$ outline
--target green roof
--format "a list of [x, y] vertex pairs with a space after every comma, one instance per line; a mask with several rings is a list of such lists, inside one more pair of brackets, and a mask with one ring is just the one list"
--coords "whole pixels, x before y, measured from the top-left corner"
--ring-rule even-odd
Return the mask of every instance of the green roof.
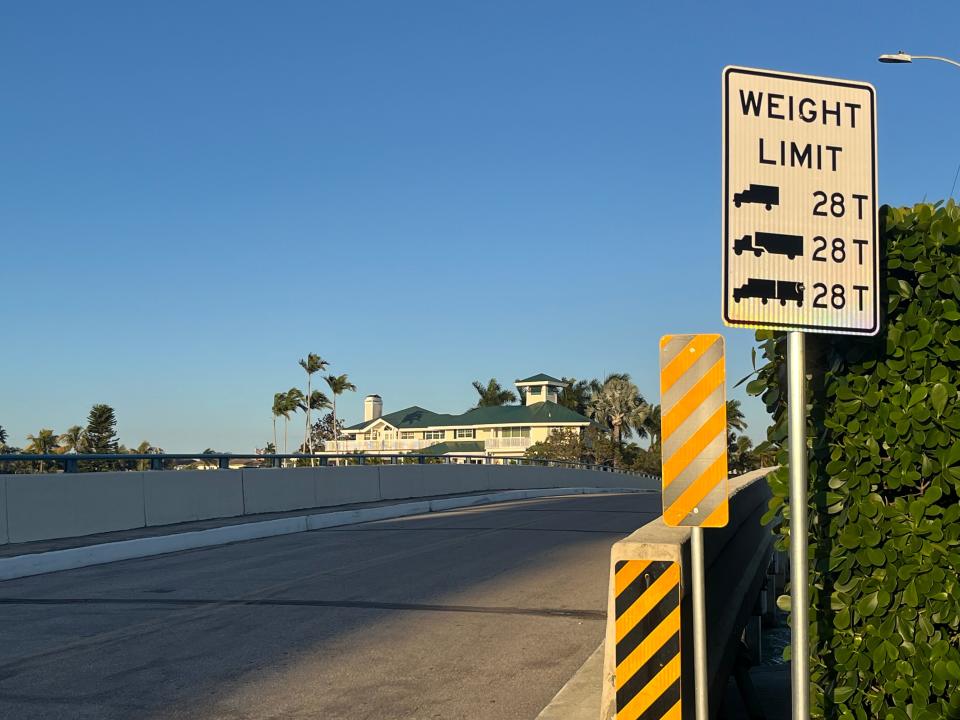
[[[456, 416], [437, 414], [416, 405], [405, 409], [384, 415], [380, 418], [395, 428], [407, 429], [428, 427], [443, 424], [448, 424], [448, 420]], [[377, 420], [366, 421], [344, 429], [348, 430], [362, 430]]]
[[517, 383], [548, 382], [552, 383], [563, 384], [564, 381], [542, 373], [540, 373], [524, 379], [516, 380]]
[[483, 452], [486, 444], [482, 441], [444, 441], [431, 446], [417, 453], [413, 454], [434, 456], [452, 454]]
[[[419, 428], [536, 423], [591, 423], [589, 419], [570, 409], [553, 402], [546, 401], [529, 405], [507, 405], [495, 407], [481, 407], [472, 409], [460, 415], [440, 414], [415, 406], [381, 416], [383, 420], [392, 426], [402, 430]], [[345, 429], [352, 431], [362, 430], [376, 421], [367, 421]]]

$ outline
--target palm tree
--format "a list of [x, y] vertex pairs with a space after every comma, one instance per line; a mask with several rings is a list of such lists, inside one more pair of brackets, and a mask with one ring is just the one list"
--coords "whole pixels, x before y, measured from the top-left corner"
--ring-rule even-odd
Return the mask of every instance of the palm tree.
[[587, 414], [591, 396], [591, 385], [585, 380], [578, 381], [573, 378], [563, 378], [562, 380], [566, 385], [561, 391], [558, 398], [558, 404], [573, 410], [582, 415]]
[[295, 412], [299, 409], [304, 396], [302, 391], [295, 387], [281, 394], [280, 413], [284, 418], [284, 454], [287, 454], [288, 448], [288, 425], [290, 418], [290, 413]]
[[[327, 396], [322, 392], [318, 390], [313, 390], [310, 396], [309, 402], [307, 402], [307, 398], [301, 394], [296, 403], [295, 410], [301, 410], [306, 413], [313, 409], [328, 409], [332, 407], [331, 402]], [[310, 432], [308, 438], [305, 438], [301, 451], [305, 453], [310, 452], [312, 455], [312, 432]]]
[[728, 446], [728, 462], [731, 472], [742, 473], [761, 467], [760, 459], [750, 439], [744, 435], [739, 435], [735, 436], [731, 436]]
[[[316, 372], [326, 370], [329, 363], [314, 353], [309, 353], [306, 359], [300, 359], [299, 364], [305, 371], [307, 375], [307, 388], [304, 397], [312, 399], [313, 395], [311, 386], [312, 382], [312, 375]], [[313, 451], [311, 435], [310, 431], [312, 402], [306, 403], [305, 420], [305, 425], [304, 446], [307, 446], [311, 455]]]
[[[50, 429], [41, 429], [37, 435], [26, 435], [29, 442], [25, 452], [39, 454], [51, 454], [58, 446], [58, 436]], [[39, 464], [39, 472], [44, 473], [45, 462], [41, 460]]]
[[651, 406], [645, 421], [645, 428], [647, 433], [651, 439], [650, 449], [659, 449], [661, 444], [661, 406], [659, 404]]
[[472, 384], [473, 388], [479, 393], [480, 399], [476, 407], [487, 407], [502, 406], [508, 404], [517, 402], [517, 395], [512, 391], [503, 389], [495, 378], [491, 378], [485, 387], [481, 381], [474, 381]]
[[59, 436], [59, 442], [63, 452], [70, 452], [79, 453], [84, 451], [86, 443], [85, 431], [83, 427], [75, 425]]
[[[338, 376], [331, 374], [324, 377], [333, 395], [332, 411], [333, 417], [334, 441], [338, 441], [336, 401], [339, 395], [347, 391], [356, 391], [357, 389], [353, 383], [348, 381], [348, 376], [344, 374]], [[311, 435], [311, 444], [312, 442], [312, 433]]]
[[[647, 404], [627, 374], [615, 374], [607, 377], [594, 393], [590, 405], [590, 416], [612, 429], [614, 445], [622, 452], [623, 436], [629, 437], [635, 432], [642, 438], [647, 432], [641, 427]], [[616, 467], [617, 458], [614, 452], [614, 467]]]
[[742, 433], [747, 427], [744, 415], [741, 409], [741, 402], [738, 400], [728, 400], [726, 403], [727, 431], [735, 430]]
[[[163, 452], [163, 450], [154, 446], [148, 441], [143, 441], [132, 451], [136, 454], [158, 454]], [[137, 470], [144, 471], [149, 468], [149, 460], [137, 460]]]
[[282, 408], [283, 408], [285, 393], [275, 393], [273, 401], [272, 411], [273, 419], [273, 438], [274, 440], [273, 444], [276, 449], [277, 443], [277, 433], [276, 428], [277, 418], [284, 414]]
[[7, 431], [0, 425], [0, 450], [5, 448], [8, 437]]

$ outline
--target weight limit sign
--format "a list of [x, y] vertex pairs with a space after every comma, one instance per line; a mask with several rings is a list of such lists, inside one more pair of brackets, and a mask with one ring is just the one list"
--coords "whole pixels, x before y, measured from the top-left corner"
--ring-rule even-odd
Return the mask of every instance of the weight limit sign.
[[665, 335], [660, 342], [662, 486], [663, 520], [669, 526], [724, 527], [728, 520], [726, 399], [725, 390], [725, 346], [723, 336], [715, 334]]
[[879, 327], [878, 285], [876, 109], [874, 88], [866, 83], [728, 66], [723, 73], [723, 319], [732, 326], [832, 333], [874, 335]]

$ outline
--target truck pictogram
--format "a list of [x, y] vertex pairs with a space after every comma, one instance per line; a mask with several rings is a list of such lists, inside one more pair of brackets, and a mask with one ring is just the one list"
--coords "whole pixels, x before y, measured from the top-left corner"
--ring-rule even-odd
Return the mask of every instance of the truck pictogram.
[[735, 254], [739, 256], [744, 252], [753, 252], [755, 256], [760, 257], [764, 251], [773, 254], [785, 255], [791, 260], [803, 254], [803, 236], [763, 232], [757, 232], [752, 236], [748, 234], [735, 241], [733, 249]]
[[779, 187], [759, 184], [754, 184], [750, 183], [749, 188], [742, 192], [734, 194], [734, 204], [738, 209], [744, 203], [750, 203], [763, 204], [769, 212], [774, 205], [779, 205]]
[[735, 302], [739, 303], [742, 299], [753, 298], [760, 299], [765, 306], [771, 298], [779, 300], [781, 305], [785, 306], [788, 301], [796, 302], [798, 307], [803, 307], [804, 287], [801, 282], [791, 281], [778, 281], [766, 279], [749, 278], [745, 284], [738, 288], [734, 288], [733, 297]]

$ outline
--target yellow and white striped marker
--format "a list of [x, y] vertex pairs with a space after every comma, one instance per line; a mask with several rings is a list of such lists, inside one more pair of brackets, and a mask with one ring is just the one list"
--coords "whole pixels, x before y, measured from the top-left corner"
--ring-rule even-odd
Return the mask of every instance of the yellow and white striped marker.
[[663, 520], [669, 526], [724, 527], [728, 521], [726, 394], [725, 389], [725, 339], [718, 334], [665, 335], [660, 342], [661, 396], [662, 484]]

